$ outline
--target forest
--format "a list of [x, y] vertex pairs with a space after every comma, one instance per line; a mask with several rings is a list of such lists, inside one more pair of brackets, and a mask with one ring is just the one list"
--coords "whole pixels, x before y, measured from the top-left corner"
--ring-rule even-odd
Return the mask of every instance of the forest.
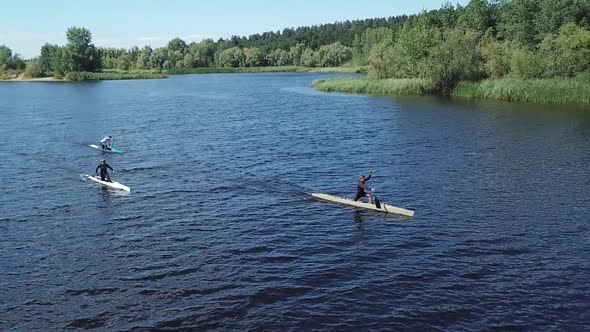
[[[431, 81], [430, 93], [450, 94], [460, 82], [477, 82], [487, 79], [544, 79], [581, 76], [588, 77], [590, 68], [590, 0], [471, 0], [465, 7], [448, 2], [439, 9], [412, 15], [339, 22], [306, 27], [290, 28], [253, 35], [188, 43], [179, 38], [171, 39], [165, 47], [153, 48], [148, 46], [123, 49], [95, 47], [92, 43], [90, 30], [74, 27], [67, 30], [68, 43], [63, 46], [47, 44], [42, 46], [39, 57], [26, 61], [26, 73], [32, 77], [51, 75], [62, 77], [72, 72], [95, 72], [112, 69], [170, 71], [181, 73], [183, 69], [200, 68], [233, 68], [279, 66], [327, 67], [350, 66], [368, 66], [368, 79], [422, 79]], [[0, 71], [24, 69], [25, 61], [5, 46], [0, 46]]]

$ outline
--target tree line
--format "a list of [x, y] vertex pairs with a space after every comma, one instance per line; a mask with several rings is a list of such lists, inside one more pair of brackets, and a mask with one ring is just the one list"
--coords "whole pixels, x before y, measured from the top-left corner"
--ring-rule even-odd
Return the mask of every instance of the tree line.
[[[590, 69], [590, 0], [471, 0], [466, 6], [446, 4], [439, 9], [415, 15], [339, 22], [308, 27], [289, 28], [279, 31], [232, 38], [188, 43], [179, 38], [171, 39], [165, 47], [97, 48], [92, 43], [90, 30], [73, 27], [66, 32], [68, 43], [63, 46], [44, 44], [39, 57], [28, 61], [27, 70], [33, 77], [50, 73], [60, 77], [69, 72], [84, 71], [94, 72], [114, 68], [123, 70], [138, 69], [166, 70], [179, 68], [285, 66], [329, 67], [350, 64], [369, 67], [369, 76], [377, 78], [431, 78], [439, 92], [450, 91], [458, 81], [507, 77], [528, 78], [571, 77]], [[0, 66], [7, 68], [23, 68], [24, 61], [4, 46], [0, 46]]]
[[[331, 67], [350, 63], [353, 55], [351, 46], [356, 35], [369, 28], [384, 27], [396, 28], [409, 17], [404, 15], [394, 17], [357, 20], [286, 29], [245, 36], [233, 36], [227, 39], [220, 38], [216, 41], [210, 39], [188, 44], [180, 38], [174, 38], [164, 47], [154, 48], [147, 46], [140, 48], [136, 46], [126, 49], [95, 47], [91, 42], [91, 32], [84, 28], [72, 27], [66, 32], [68, 43], [63, 46], [48, 44], [42, 45], [40, 57], [27, 61], [27, 76], [39, 77], [50, 73], [60, 79], [68, 72], [81, 71], [95, 72], [104, 69], [146, 69], [165, 70], [179, 68], [283, 66]], [[12, 64], [2, 67], [2, 58], [0, 55], [0, 70], [5, 69], [23, 70], [26, 64], [22, 59], [18, 66]], [[2, 46], [10, 52], [8, 47]]]
[[369, 76], [377, 78], [424, 78], [432, 80], [438, 93], [449, 93], [459, 81], [477, 81], [487, 78], [496, 79], [506, 77], [528, 79], [562, 77], [572, 77], [590, 70], [590, 0], [502, 0], [498, 1], [472, 0], [465, 7], [446, 4], [441, 9], [418, 15], [409, 19], [398, 30], [387, 28], [369, 29], [355, 37], [354, 58], [357, 62], [369, 64]]

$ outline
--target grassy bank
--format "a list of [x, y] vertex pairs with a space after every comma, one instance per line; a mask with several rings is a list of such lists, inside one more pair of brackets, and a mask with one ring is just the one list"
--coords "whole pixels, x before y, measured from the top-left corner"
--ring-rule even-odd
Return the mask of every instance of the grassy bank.
[[321, 91], [332, 92], [362, 93], [382, 95], [426, 95], [432, 93], [433, 89], [433, 85], [430, 80], [422, 79], [373, 79], [365, 77], [339, 77], [328, 79], [322, 79], [314, 81], [313, 86]]
[[65, 75], [65, 81], [79, 81], [102, 80], [119, 80], [142, 79], [160, 79], [167, 78], [167, 75], [161, 72], [144, 70], [122, 71], [117, 71], [109, 70], [111, 71], [97, 72], [70, 72]]
[[[460, 82], [452, 93], [452, 97], [460, 99], [488, 99], [508, 101], [543, 103], [590, 103], [590, 79], [588, 74], [575, 78], [535, 79], [534, 80], [510, 79], [486, 80], [478, 82]], [[335, 78], [318, 80], [313, 83], [314, 87], [322, 91], [331, 92], [362, 93], [382, 95], [428, 95], [434, 93], [433, 85], [429, 80], [419, 79], [372, 79], [365, 77], [339, 77]]]
[[581, 79], [561, 78], [553, 79], [537, 79], [531, 80], [511, 79], [486, 80], [479, 82], [463, 82], [458, 85], [453, 93], [453, 97], [464, 99], [486, 99], [542, 103], [590, 103], [590, 81]]
[[335, 67], [313, 67], [291, 66], [270, 66], [266, 67], [240, 67], [236, 68], [230, 67], [213, 67], [191, 68], [181, 68], [171, 69], [166, 72], [169, 74], [199, 74], [222, 73], [257, 73], [280, 72], [310, 72], [333, 73], [366, 73], [367, 69], [366, 67], [355, 67], [351, 66]]

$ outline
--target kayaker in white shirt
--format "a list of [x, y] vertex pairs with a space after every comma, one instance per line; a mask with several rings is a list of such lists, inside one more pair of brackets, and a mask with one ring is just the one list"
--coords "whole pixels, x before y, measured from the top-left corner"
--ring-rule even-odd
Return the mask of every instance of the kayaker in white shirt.
[[113, 141], [113, 137], [109, 135], [109, 136], [104, 137], [100, 142], [101, 148], [106, 150], [110, 150], [112, 149]]

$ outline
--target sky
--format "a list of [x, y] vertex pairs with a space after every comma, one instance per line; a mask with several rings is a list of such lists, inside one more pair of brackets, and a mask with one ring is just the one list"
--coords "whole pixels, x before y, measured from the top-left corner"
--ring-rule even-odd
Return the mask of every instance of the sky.
[[[205, 38], [227, 38], [233, 35], [247, 35], [288, 28], [349, 20], [420, 13], [420, 11], [440, 8], [447, 0], [302, 0], [293, 1], [269, 0], [250, 0], [246, 1], [230, 0], [217, 1], [177, 0], [20, 0], [4, 3], [0, 23], [0, 45], [5, 45], [27, 59], [38, 55], [41, 47], [45, 42], [61, 45], [66, 43], [65, 31], [72, 26], [84, 27], [91, 30], [95, 46], [125, 48], [148, 45], [158, 47], [166, 45], [169, 40], [178, 36], [188, 42], [197, 42]], [[453, 0], [453, 4], [466, 4], [469, 0]]]

